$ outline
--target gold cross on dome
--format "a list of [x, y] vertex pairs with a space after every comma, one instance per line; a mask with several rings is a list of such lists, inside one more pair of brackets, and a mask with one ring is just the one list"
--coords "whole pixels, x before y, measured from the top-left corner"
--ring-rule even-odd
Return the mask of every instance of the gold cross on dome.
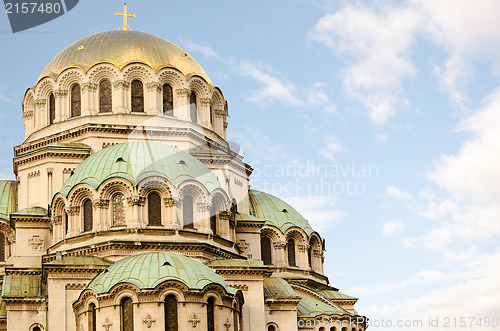
[[127, 7], [126, 3], [124, 3], [123, 8], [123, 13], [121, 13], [115, 12], [115, 16], [123, 16], [123, 25], [119, 28], [125, 31], [130, 30], [130, 28], [127, 24], [127, 17], [135, 17], [135, 13], [131, 14], [127, 13]]

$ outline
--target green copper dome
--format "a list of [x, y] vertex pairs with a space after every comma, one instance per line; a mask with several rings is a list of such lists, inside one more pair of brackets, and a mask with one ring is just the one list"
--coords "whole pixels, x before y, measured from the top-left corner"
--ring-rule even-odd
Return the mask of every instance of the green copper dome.
[[9, 215], [17, 210], [16, 200], [17, 194], [17, 182], [8, 180], [0, 180], [0, 218], [7, 220], [9, 220]]
[[176, 187], [186, 180], [195, 180], [204, 185], [209, 192], [221, 187], [215, 175], [199, 161], [189, 154], [174, 147], [164, 144], [148, 142], [129, 142], [108, 147], [90, 156], [79, 165], [65, 183], [60, 192], [66, 196], [75, 185], [82, 183], [86, 183], [97, 189], [101, 183], [110, 178], [119, 177], [129, 180], [132, 184], [136, 185], [142, 180], [149, 177], [161, 177], [165, 178]]
[[250, 212], [252, 216], [265, 220], [267, 225], [272, 225], [278, 228], [284, 233], [290, 228], [296, 226], [304, 230], [308, 236], [314, 231], [306, 219], [287, 203], [280, 199], [270, 194], [255, 190], [250, 190], [249, 199], [250, 197]]
[[162, 252], [151, 252], [127, 257], [111, 265], [95, 277], [90, 283], [87, 288], [92, 290], [98, 294], [109, 292], [112, 287], [120, 283], [130, 283], [135, 285], [141, 289], [152, 289], [164, 282], [172, 280], [182, 282], [190, 289], [194, 289], [201, 290], [206, 286], [213, 283], [218, 284], [224, 287], [228, 293], [234, 294], [237, 290], [231, 287], [214, 271], [200, 262], [186, 256], [177, 254]]

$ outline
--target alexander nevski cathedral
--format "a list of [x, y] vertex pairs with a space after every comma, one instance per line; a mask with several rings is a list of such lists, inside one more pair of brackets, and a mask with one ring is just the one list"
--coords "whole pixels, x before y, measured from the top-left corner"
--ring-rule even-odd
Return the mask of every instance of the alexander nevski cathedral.
[[368, 323], [354, 308], [357, 299], [339, 292], [323, 274], [325, 241], [294, 208], [273, 195], [250, 188], [252, 169], [226, 141], [228, 105], [221, 89], [214, 85], [200, 65], [184, 50], [164, 39], [148, 33], [128, 30], [125, 23], [124, 29], [97, 33], [76, 41], [58, 54], [43, 70], [33, 86], [26, 90], [22, 105], [26, 140], [14, 149], [14, 181], [0, 181], [0, 275], [1, 279], [0, 330], [19, 331], [63, 330], [80, 331], [198, 330], [219, 331], [279, 331], [298, 330], [331, 331], [363, 331]]

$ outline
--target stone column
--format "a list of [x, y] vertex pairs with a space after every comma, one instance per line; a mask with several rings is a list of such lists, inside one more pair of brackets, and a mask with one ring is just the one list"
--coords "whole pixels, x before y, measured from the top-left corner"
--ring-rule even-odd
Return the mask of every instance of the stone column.
[[199, 113], [200, 117], [200, 122], [202, 126], [207, 128], [211, 128], [210, 117], [210, 111], [211, 99], [209, 98], [200, 98], [199, 101], [199, 108], [200, 106]]
[[69, 115], [68, 106], [68, 102], [67, 98], [68, 94], [68, 92], [69, 91], [60, 89], [56, 91], [54, 95], [55, 97], [55, 122], [61, 122], [67, 119]]
[[210, 224], [210, 210], [212, 203], [198, 202], [196, 205], [195, 218], [195, 222], [194, 227], [199, 231], [205, 233], [211, 233]]
[[114, 89], [112, 95], [113, 113], [129, 113], [131, 109], [130, 108], [129, 104], [128, 91], [130, 87], [130, 84], [123, 80], [118, 80], [113, 83]]
[[285, 259], [285, 257], [286, 241], [276, 241], [278, 242], [274, 242], [274, 248], [273, 261], [275, 266], [278, 267], [286, 267], [287, 263]]
[[188, 89], [179, 89], [175, 91], [177, 92], [177, 98], [174, 109], [174, 116], [181, 120], [187, 121], [191, 121], [189, 111], [189, 96], [191, 91]]
[[44, 99], [37, 99], [39, 100], [35, 100], [35, 130], [38, 130], [47, 125], [47, 116], [46, 105], [47, 101]]
[[82, 94], [81, 98], [82, 104], [82, 108], [81, 115], [84, 116], [93, 115], [97, 114], [97, 111], [95, 105], [95, 101], [96, 97], [95, 96], [97, 89], [97, 84], [91, 83], [83, 83], [82, 86]]
[[146, 86], [146, 91], [145, 106], [147, 106], [146, 113], [150, 115], [156, 116], [162, 114], [161, 99], [162, 86], [158, 83], [148, 83]]
[[133, 206], [132, 207], [133, 218], [131, 226], [133, 228], [143, 228], [146, 226], [144, 220], [141, 219], [141, 215], [140, 210], [141, 207], [144, 207], [145, 203], [145, 198], [143, 197], [138, 196], [134, 196], [128, 199], [129, 205]]

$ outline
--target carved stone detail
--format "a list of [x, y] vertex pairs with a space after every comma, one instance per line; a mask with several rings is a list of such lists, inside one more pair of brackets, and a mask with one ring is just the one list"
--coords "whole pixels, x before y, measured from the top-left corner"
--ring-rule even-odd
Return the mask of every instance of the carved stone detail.
[[114, 82], [113, 81], [113, 85], [115, 89], [122, 88], [120, 89], [128, 90], [130, 88], [130, 84], [124, 80], [118, 80]]
[[200, 212], [209, 211], [212, 205], [211, 203], [207, 203], [199, 202], [201, 203], [197, 203], [197, 208], [198, 212]]
[[249, 247], [249, 244], [245, 241], [247, 240], [242, 239], [240, 240], [236, 243], [236, 244], [240, 250], [244, 253]]
[[188, 323], [191, 323], [194, 329], [195, 327], [196, 329], [197, 324], [201, 322], [201, 321], [194, 312], [188, 319]]
[[106, 319], [102, 326], [103, 326], [103, 328], [107, 331], [109, 331], [110, 328], [113, 324], [109, 319], [107, 316]]
[[162, 90], [162, 85], [158, 84], [160, 83], [153, 82], [155, 83], [150, 83], [146, 84], [146, 89], [149, 91], [154, 91], [161, 92]]
[[173, 198], [169, 197], [165, 198], [164, 199], [164, 203], [165, 207], [173, 207], [175, 204], [175, 202]]
[[278, 242], [274, 242], [274, 248], [277, 249], [285, 249], [286, 247], [286, 241], [276, 241]]
[[224, 323], [224, 327], [227, 329], [225, 330], [229, 330], [229, 329], [231, 326], [231, 324], [228, 318], [227, 317]]
[[143, 319], [143, 323], [148, 327], [146, 328], [151, 328], [153, 323], [157, 322], [156, 321], [156, 319], [152, 318], [151, 314], [147, 314], [145, 318]]
[[32, 239], [29, 239], [28, 242], [31, 247], [35, 250], [41, 250], [44, 244], [44, 241], [39, 238], [41, 237], [37, 235], [33, 235]]

